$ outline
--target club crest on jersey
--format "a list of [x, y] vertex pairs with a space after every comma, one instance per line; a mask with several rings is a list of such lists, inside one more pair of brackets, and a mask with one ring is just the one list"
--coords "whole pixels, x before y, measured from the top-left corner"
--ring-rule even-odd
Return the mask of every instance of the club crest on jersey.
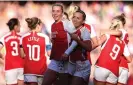
[[39, 39], [40, 38], [34, 37], [30, 37], [29, 36], [28, 41], [37, 41], [38, 43]]
[[54, 38], [57, 36], [55, 35], [59, 33], [56, 31], [54, 32], [52, 32], [52, 36], [50, 37]]

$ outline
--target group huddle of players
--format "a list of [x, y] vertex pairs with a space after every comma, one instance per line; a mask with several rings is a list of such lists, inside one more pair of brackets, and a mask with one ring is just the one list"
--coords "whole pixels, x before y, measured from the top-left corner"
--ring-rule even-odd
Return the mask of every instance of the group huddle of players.
[[[0, 51], [4, 46], [6, 50], [5, 58], [0, 53], [0, 58], [5, 59], [5, 77], [7, 85], [88, 85], [90, 74], [91, 69], [91, 65], [90, 52], [97, 47], [101, 45], [101, 52], [95, 64], [94, 77], [94, 85], [124, 85], [127, 83], [128, 75], [128, 65], [132, 60], [127, 45], [129, 41], [128, 38], [128, 34], [124, 28], [124, 26], [126, 23], [125, 17], [123, 13], [120, 15], [116, 16], [112, 19], [112, 23], [110, 27], [107, 32], [102, 33], [98, 38], [92, 25], [85, 23], [86, 18], [86, 14], [78, 7], [75, 11], [71, 20], [68, 19], [68, 15], [66, 13], [64, 14], [63, 6], [57, 3], [52, 6], [52, 16], [55, 21], [51, 26], [51, 34], [50, 38], [52, 43], [51, 53], [49, 55], [49, 45], [46, 40], [47, 36], [41, 32], [42, 28], [42, 22], [38, 17], [26, 18], [25, 20], [27, 24], [31, 31], [21, 36], [18, 34], [20, 31], [20, 24], [21, 24], [17, 18], [11, 18], [7, 24], [10, 30], [10, 32], [3, 36], [0, 40]], [[47, 65], [47, 59], [50, 59], [50, 63]]]

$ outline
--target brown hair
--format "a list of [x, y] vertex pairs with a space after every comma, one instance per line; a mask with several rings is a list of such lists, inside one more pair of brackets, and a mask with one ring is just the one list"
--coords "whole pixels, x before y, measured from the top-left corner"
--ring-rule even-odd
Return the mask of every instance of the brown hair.
[[123, 25], [124, 26], [126, 22], [125, 15], [123, 12], [122, 14], [115, 17], [112, 19], [117, 19], [121, 21]]
[[61, 7], [62, 13], [64, 12], [64, 8], [62, 4], [61, 3], [57, 3], [53, 5], [52, 6], [52, 10], [54, 6], [58, 6]]
[[38, 23], [40, 25], [42, 23], [41, 20], [36, 17], [31, 17], [33, 18], [26, 18], [25, 21], [27, 22], [28, 26], [31, 30], [35, 29]]
[[83, 16], [83, 20], [86, 20], [86, 16], [85, 12], [81, 10], [78, 10], [74, 13], [78, 12], [82, 14]]

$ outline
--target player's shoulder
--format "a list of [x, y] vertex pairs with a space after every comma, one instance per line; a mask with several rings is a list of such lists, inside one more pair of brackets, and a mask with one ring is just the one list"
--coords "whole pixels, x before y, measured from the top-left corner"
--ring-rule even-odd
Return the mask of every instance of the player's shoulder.
[[128, 32], [124, 29], [120, 29], [118, 30], [125, 34]]
[[61, 21], [62, 22], [64, 26], [69, 27], [67, 26], [72, 26], [73, 25], [72, 21], [70, 21], [66, 19]]
[[11, 32], [9, 32], [7, 33], [0, 38], [5, 38], [9, 36], [11, 36]]
[[37, 33], [38, 36], [45, 38], [47, 36], [45, 34], [41, 33]]
[[90, 24], [84, 23], [84, 27], [86, 27], [91, 33], [91, 29], [92, 31], [94, 29], [92, 25]]
[[70, 21], [66, 19], [65, 19], [60, 22], [67, 23]]
[[26, 32], [23, 36], [22, 34], [22, 38], [24, 38], [28, 36], [30, 36], [31, 33], [29, 31], [27, 34]]
[[91, 28], [91, 25], [86, 23], [84, 23], [84, 26], [88, 28]]
[[111, 38], [109, 39], [115, 38], [115, 36], [108, 34], [104, 34], [104, 37], [105, 35], [107, 39]]
[[20, 37], [21, 37], [21, 34], [20, 33], [16, 33], [17, 36]]

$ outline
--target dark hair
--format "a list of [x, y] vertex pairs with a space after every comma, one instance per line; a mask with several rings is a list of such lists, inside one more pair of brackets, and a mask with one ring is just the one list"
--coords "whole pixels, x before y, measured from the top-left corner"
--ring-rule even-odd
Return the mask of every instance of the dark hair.
[[83, 16], [83, 20], [86, 20], [86, 15], [82, 10], [78, 10], [74, 13], [78, 12], [82, 14]]
[[19, 20], [16, 18], [11, 18], [8, 22], [7, 24], [11, 32], [14, 28], [14, 26], [19, 24]]
[[122, 14], [115, 17], [112, 19], [117, 19], [121, 21], [123, 25], [124, 26], [126, 22], [125, 18], [125, 14], [123, 12]]
[[68, 20], [69, 20], [69, 17], [67, 13], [65, 12], [64, 11], [64, 16], [65, 14]]
[[57, 3], [53, 5], [52, 6], [52, 10], [54, 6], [58, 6], [61, 7], [62, 13], [64, 12], [64, 8], [62, 4], [61, 3]]
[[33, 18], [26, 18], [25, 21], [27, 22], [28, 26], [31, 30], [35, 29], [38, 23], [40, 25], [42, 23], [41, 20], [36, 17], [31, 17]]

